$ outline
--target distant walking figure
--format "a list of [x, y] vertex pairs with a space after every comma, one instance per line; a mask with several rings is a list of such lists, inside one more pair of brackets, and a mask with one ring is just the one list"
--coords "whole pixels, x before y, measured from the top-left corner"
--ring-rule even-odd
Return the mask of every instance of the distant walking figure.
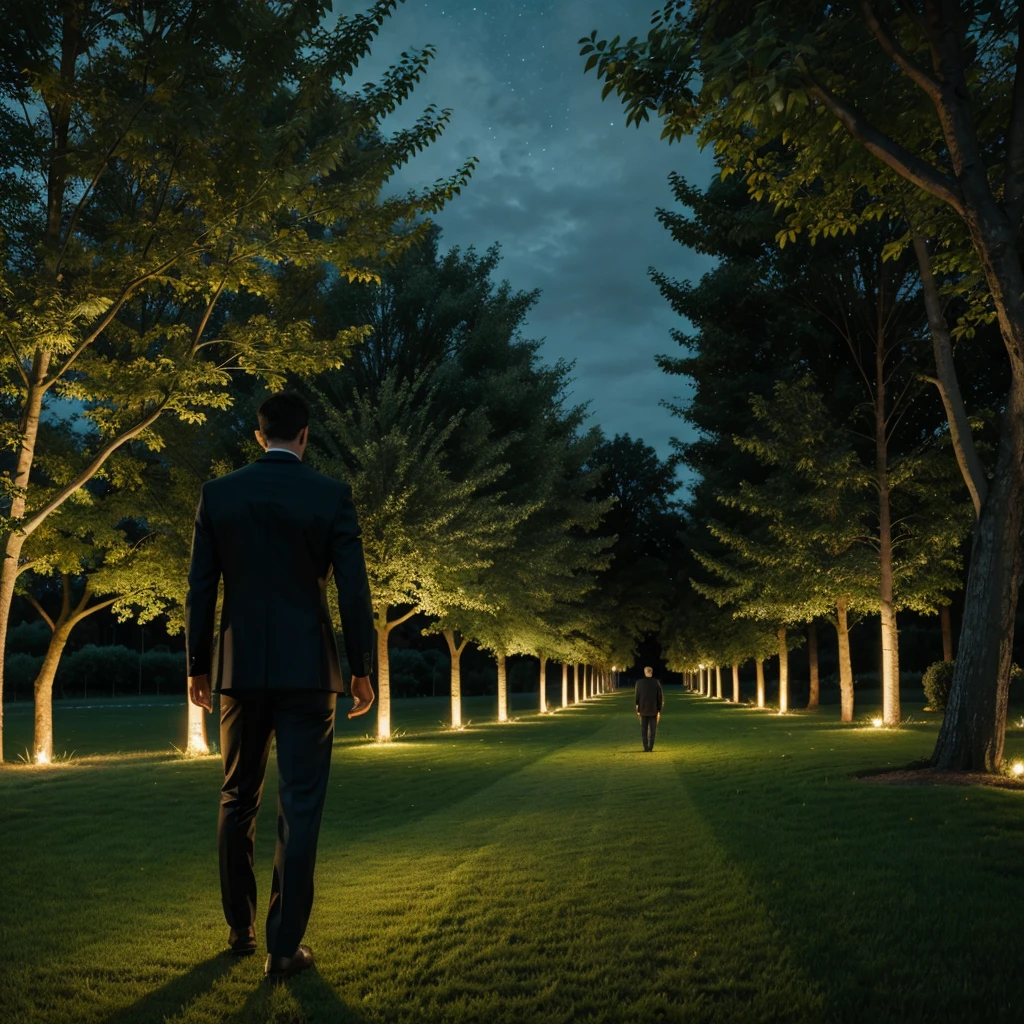
[[659, 720], [664, 701], [663, 691], [660, 681], [653, 677], [653, 669], [649, 666], [644, 669], [644, 677], [637, 681], [635, 688], [635, 701], [638, 718], [640, 718], [644, 752], [653, 752], [657, 724]]
[[[231, 951], [239, 956], [255, 952], [256, 877], [253, 865], [255, 825], [272, 738], [276, 737], [278, 770], [278, 839], [266, 922], [267, 976], [278, 981], [313, 965], [312, 952], [301, 943], [312, 906], [315, 858], [331, 760], [337, 694], [345, 692], [326, 588], [333, 571], [352, 682], [353, 705], [349, 718], [366, 712], [375, 699], [370, 681], [375, 635], [360, 531], [349, 485], [316, 472], [302, 463], [308, 435], [309, 410], [298, 396], [282, 393], [270, 397], [259, 407], [257, 439], [266, 452], [252, 464], [203, 485], [195, 525], [186, 612], [186, 634], [190, 700], [210, 711], [212, 689], [220, 690], [221, 743], [224, 765], [219, 822], [220, 882]], [[216, 613], [219, 580], [223, 579], [223, 603], [218, 627]]]

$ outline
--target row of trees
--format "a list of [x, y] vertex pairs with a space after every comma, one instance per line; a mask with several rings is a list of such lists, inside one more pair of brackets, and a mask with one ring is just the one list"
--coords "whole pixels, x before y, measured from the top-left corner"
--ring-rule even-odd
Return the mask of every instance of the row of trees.
[[[789, 626], [828, 615], [836, 624], [842, 651], [850, 614], [877, 610], [882, 632], [885, 720], [899, 721], [896, 613], [902, 607], [932, 609], [947, 601], [963, 533], [970, 532], [970, 560], [955, 675], [933, 762], [944, 768], [997, 770], [1002, 758], [1021, 564], [1021, 517], [1024, 510], [1024, 274], [1019, 253], [1024, 197], [1024, 18], [1017, 3], [860, 0], [834, 4], [668, 0], [645, 39], [581, 39], [588, 66], [623, 103], [631, 125], [657, 117], [669, 142], [691, 133], [714, 150], [724, 183], [701, 196], [677, 180], [677, 194], [695, 216], [661, 215], [684, 244], [707, 246], [724, 263], [697, 288], [658, 279], [673, 305], [696, 325], [692, 355], [664, 368], [696, 376], [699, 397], [686, 415], [704, 434], [684, 455], [703, 474], [690, 516], [697, 562], [688, 604], [670, 637], [680, 667], [760, 656], [774, 638], [784, 665]], [[952, 465], [962, 478], [957, 497], [949, 476]]]
[[[200, 483], [253, 457], [251, 422], [260, 394], [288, 383], [305, 389], [317, 411], [311, 458], [320, 469], [351, 481], [359, 504], [378, 629], [379, 735], [391, 735], [388, 636], [399, 623], [418, 615], [447, 638], [452, 654], [452, 723], [460, 724], [459, 655], [472, 640], [504, 659], [515, 652], [592, 667], [595, 680], [626, 660], [640, 632], [657, 619], [664, 599], [674, 471], [642, 443], [583, 429], [584, 409], [568, 403], [569, 365], [545, 366], [519, 329], [537, 296], [492, 283], [499, 252], [441, 252], [429, 216], [458, 194], [473, 170], [473, 159], [428, 190], [383, 196], [391, 175], [444, 131], [450, 112], [428, 108], [412, 127], [387, 135], [379, 123], [408, 99], [433, 57], [431, 48], [409, 52], [376, 83], [353, 88], [352, 75], [399, 0], [382, 0], [327, 27], [319, 2], [239, 0], [225, 5], [124, 5], [104, 0], [12, 4], [0, 50], [0, 175], [3, 450], [0, 537], [0, 666], [14, 595], [31, 602], [52, 633], [36, 683], [35, 760], [52, 758], [51, 695], [57, 667], [74, 627], [103, 609], [144, 622], [162, 615], [179, 628], [192, 519]], [[634, 460], [653, 476], [646, 505], [624, 502]], [[648, 577], [630, 576], [640, 554], [653, 560]], [[201, 743], [202, 718], [193, 714], [189, 742]]]

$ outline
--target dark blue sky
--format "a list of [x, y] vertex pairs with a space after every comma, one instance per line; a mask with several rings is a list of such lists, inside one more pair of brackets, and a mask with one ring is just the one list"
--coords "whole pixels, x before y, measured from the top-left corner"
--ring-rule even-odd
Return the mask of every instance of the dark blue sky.
[[703, 186], [712, 174], [711, 159], [690, 140], [671, 146], [659, 139], [659, 126], [625, 129], [622, 108], [611, 97], [602, 104], [600, 83], [593, 74], [585, 76], [577, 40], [597, 28], [601, 37], [645, 35], [658, 0], [567, 0], [498, 3], [479, 0], [406, 0], [382, 32], [371, 57], [356, 71], [356, 81], [368, 81], [410, 47], [433, 43], [439, 52], [426, 77], [389, 128], [411, 122], [429, 102], [454, 109], [452, 124], [443, 138], [413, 160], [394, 183], [402, 188], [424, 185], [451, 173], [465, 158], [476, 155], [481, 162], [469, 187], [437, 219], [443, 230], [442, 245], [484, 248], [497, 241], [503, 248], [502, 274], [515, 288], [543, 290], [526, 335], [545, 339], [545, 357], [575, 360], [575, 400], [589, 402], [594, 419], [609, 435], [628, 432], [668, 454], [670, 437], [683, 434], [686, 426], [658, 403], [684, 395], [684, 381], [661, 374], [654, 362], [655, 353], [679, 351], [668, 331], [680, 324], [647, 276], [652, 265], [678, 278], [697, 278], [708, 265], [705, 258], [677, 246], [655, 219], [655, 208], [672, 204], [667, 178], [673, 168]]

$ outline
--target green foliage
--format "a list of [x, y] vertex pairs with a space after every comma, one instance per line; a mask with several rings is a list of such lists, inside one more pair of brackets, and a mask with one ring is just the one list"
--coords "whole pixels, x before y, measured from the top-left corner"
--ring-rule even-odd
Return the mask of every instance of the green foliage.
[[[367, 14], [341, 15], [328, 28], [322, 5], [297, 0], [269, 6], [257, 0], [238, 0], [227, 5], [130, 7], [108, 2], [79, 5], [19, 3], [12, 8], [0, 52], [6, 113], [0, 121], [0, 209], [7, 214], [0, 242], [0, 325], [7, 341], [0, 358], [3, 397], [21, 413], [42, 395], [47, 409], [74, 408], [87, 443], [59, 453], [44, 448], [31, 480], [4, 472], [5, 516], [18, 494], [27, 499], [27, 515], [13, 514], [27, 535], [91, 479], [111, 476], [110, 455], [134, 438], [154, 453], [167, 443], [159, 421], [164, 413], [192, 425], [230, 404], [233, 377], [252, 374], [270, 387], [340, 365], [367, 331], [361, 323], [327, 334], [313, 314], [313, 296], [332, 277], [368, 281], [428, 229], [422, 215], [438, 210], [465, 183], [473, 162], [427, 190], [379, 198], [392, 173], [444, 131], [450, 113], [429, 108], [413, 126], [387, 136], [379, 124], [408, 98], [433, 56], [431, 48], [409, 52], [377, 82], [349, 92], [345, 86], [398, 2], [381, 0]], [[34, 455], [34, 413], [6, 421], [3, 447]]]
[[925, 671], [921, 679], [928, 707], [938, 711], [945, 711], [955, 669], [955, 661], [940, 661], [932, 664]]

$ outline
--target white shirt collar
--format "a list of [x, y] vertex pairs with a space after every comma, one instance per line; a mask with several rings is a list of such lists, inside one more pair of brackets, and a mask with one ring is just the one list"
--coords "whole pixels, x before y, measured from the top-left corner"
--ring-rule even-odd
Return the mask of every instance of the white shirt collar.
[[268, 447], [265, 452], [268, 454], [272, 452], [283, 452], [291, 455], [297, 459], [301, 458], [294, 452], [289, 449], [286, 449], [278, 447]]

